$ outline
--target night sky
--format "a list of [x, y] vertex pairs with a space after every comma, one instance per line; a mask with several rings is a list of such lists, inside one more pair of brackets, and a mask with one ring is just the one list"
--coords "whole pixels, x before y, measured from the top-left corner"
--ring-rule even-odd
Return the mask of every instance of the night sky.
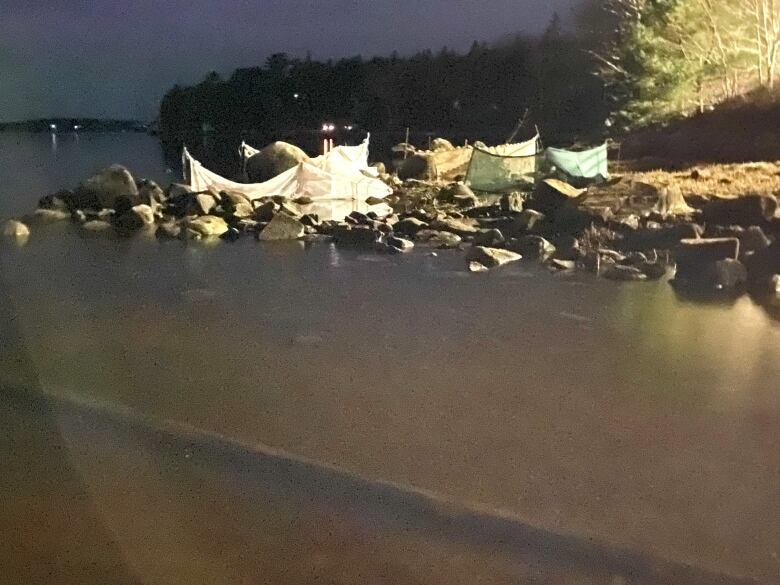
[[274, 51], [302, 57], [309, 50], [314, 58], [385, 55], [396, 49], [401, 55], [427, 48], [435, 50], [444, 46], [465, 51], [474, 40], [492, 41], [518, 31], [534, 33], [543, 29], [555, 9], [566, 19], [575, 0], [197, 0], [0, 0], [0, 122], [52, 116], [133, 118], [153, 119], [162, 95], [172, 84], [197, 82], [211, 69], [227, 75], [236, 67], [260, 65]]

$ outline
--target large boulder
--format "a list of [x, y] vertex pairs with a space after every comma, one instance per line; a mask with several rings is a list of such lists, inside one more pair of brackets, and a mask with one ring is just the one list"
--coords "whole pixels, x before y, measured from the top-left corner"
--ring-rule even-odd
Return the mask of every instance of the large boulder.
[[204, 238], [220, 236], [228, 231], [228, 226], [223, 218], [211, 215], [203, 215], [205, 216], [195, 218], [189, 221], [186, 227], [193, 232]]
[[622, 242], [621, 249], [629, 251], [634, 250], [667, 249], [671, 249], [675, 247], [683, 240], [692, 240], [700, 237], [703, 232], [702, 228], [698, 224], [688, 223], [672, 224], [655, 228], [640, 228], [625, 234], [624, 240]]
[[135, 204], [140, 203], [138, 199], [139, 192], [133, 177], [128, 169], [120, 165], [113, 165], [86, 179], [76, 190], [74, 194], [74, 205], [79, 208], [114, 208], [117, 199], [121, 197], [130, 197]]
[[527, 235], [511, 242], [507, 247], [513, 251], [520, 253], [525, 258], [538, 260], [543, 262], [553, 257], [556, 252], [556, 247], [550, 242], [541, 236], [533, 235]]
[[138, 189], [138, 198], [141, 204], [149, 205], [152, 209], [156, 210], [159, 206], [165, 202], [166, 198], [165, 194], [159, 185], [153, 181], [146, 180], [142, 182]]
[[291, 240], [300, 238], [304, 233], [304, 225], [298, 220], [284, 213], [277, 213], [274, 217], [258, 235], [257, 239], [261, 241], [268, 241]]
[[547, 179], [538, 184], [534, 192], [532, 199], [532, 208], [545, 214], [552, 214], [565, 205], [577, 201], [587, 191], [583, 189], [578, 189], [564, 182], [557, 179]]
[[716, 263], [725, 260], [735, 260], [739, 257], [740, 241], [735, 238], [699, 238], [695, 239], [682, 239], [673, 252], [677, 263], [677, 275], [679, 279], [688, 280], [706, 279]]
[[424, 181], [435, 181], [438, 175], [437, 167], [433, 158], [424, 154], [418, 153], [401, 162], [398, 171], [398, 177], [403, 181], [410, 179], [414, 179]]
[[266, 181], [309, 159], [308, 155], [301, 149], [294, 145], [278, 141], [266, 146], [246, 161], [246, 170], [249, 180], [254, 183]]
[[452, 203], [464, 208], [473, 207], [479, 204], [479, 200], [470, 187], [462, 183], [453, 183], [445, 187], [439, 192], [438, 199], [443, 202]]
[[219, 195], [221, 199], [221, 206], [225, 214], [240, 219], [248, 218], [253, 216], [255, 212], [253, 205], [250, 199], [241, 193], [230, 191], [221, 191]]
[[449, 151], [454, 150], [454, 146], [449, 140], [442, 138], [436, 138], [431, 141], [430, 148], [433, 151]]
[[0, 233], [3, 237], [24, 239], [30, 236], [30, 230], [26, 225], [20, 221], [11, 219], [4, 222], [0, 226]]
[[707, 223], [723, 225], [738, 225], [747, 226], [763, 224], [774, 217], [778, 207], [777, 199], [771, 195], [755, 195], [742, 196], [737, 198], [713, 198], [703, 209], [704, 218]]
[[375, 248], [382, 234], [378, 231], [366, 226], [336, 226], [331, 233], [336, 245], [341, 247], [356, 248]]
[[476, 262], [486, 267], [490, 268], [500, 266], [507, 263], [517, 261], [522, 259], [521, 255], [511, 251], [503, 249], [494, 248], [479, 246], [472, 246], [467, 253], [466, 260], [470, 262]]
[[116, 229], [120, 231], [132, 231], [140, 229], [146, 225], [150, 225], [154, 223], [154, 213], [151, 207], [145, 204], [138, 205], [123, 209], [112, 218], [112, 222]]
[[767, 247], [756, 252], [745, 260], [749, 272], [750, 280], [756, 282], [770, 277], [776, 274], [780, 273], [780, 240], [777, 240]]

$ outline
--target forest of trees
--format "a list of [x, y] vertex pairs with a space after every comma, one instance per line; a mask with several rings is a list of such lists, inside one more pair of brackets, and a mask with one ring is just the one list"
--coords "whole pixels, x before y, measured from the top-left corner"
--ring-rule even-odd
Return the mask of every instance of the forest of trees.
[[704, 110], [761, 86], [773, 90], [780, 72], [780, 0], [583, 0], [570, 31], [563, 28], [557, 15], [540, 38], [519, 36], [489, 45], [476, 43], [463, 55], [444, 48], [437, 52], [425, 51], [409, 57], [353, 58], [327, 62], [291, 58], [281, 52], [268, 58], [264, 66], [236, 70], [227, 80], [212, 72], [197, 86], [171, 88], [162, 101], [160, 119], [162, 135], [179, 139], [200, 135], [205, 127], [219, 133], [273, 140], [297, 130], [316, 129], [325, 120], [344, 120], [373, 132], [399, 131], [407, 127], [446, 136], [471, 136], [491, 140], [506, 136], [522, 116], [528, 129], [538, 125], [544, 137], [551, 142], [594, 141], [605, 135]]
[[[324, 62], [308, 59], [293, 59], [282, 53], [270, 56], [263, 67], [238, 69], [225, 81], [213, 72], [194, 87], [175, 87], [166, 94], [161, 107], [160, 124], [163, 135], [184, 136], [197, 134], [205, 126], [217, 132], [244, 135], [252, 133], [271, 139], [285, 135], [290, 129], [315, 129], [328, 120], [345, 120], [371, 132], [412, 130], [433, 132], [443, 136], [471, 134], [478, 137], [507, 136], [524, 115], [527, 129], [538, 125], [547, 136], [578, 137], [601, 132], [606, 114], [601, 82], [589, 69], [590, 56], [580, 49], [577, 38], [563, 32], [557, 16], [539, 39], [516, 37], [490, 45], [475, 43], [467, 53], [459, 54], [445, 48], [437, 52], [425, 51], [409, 57], [390, 56], [365, 59], [360, 57]], [[591, 104], [585, 112], [582, 104]]]
[[780, 65], [780, 0], [586, 0], [579, 13], [582, 40], [594, 60], [593, 64], [613, 102], [613, 114], [628, 127], [641, 126], [673, 116], [707, 109], [760, 87], [773, 90], [777, 84]]

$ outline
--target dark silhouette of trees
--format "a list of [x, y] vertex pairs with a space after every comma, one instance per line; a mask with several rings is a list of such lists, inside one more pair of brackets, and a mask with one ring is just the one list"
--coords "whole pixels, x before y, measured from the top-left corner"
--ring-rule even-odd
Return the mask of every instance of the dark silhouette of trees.
[[213, 72], [192, 88], [175, 86], [166, 94], [161, 105], [160, 120], [162, 135], [175, 138], [199, 135], [205, 128], [241, 136], [252, 135], [271, 140], [298, 131], [316, 131], [324, 121], [342, 121], [372, 132], [401, 131], [407, 127], [444, 136], [471, 136], [490, 141], [506, 137], [525, 113], [527, 135], [537, 125], [550, 141], [599, 137], [606, 114], [601, 81], [590, 72], [590, 59], [578, 39], [563, 31], [557, 14], [541, 38], [515, 36], [491, 45], [476, 42], [464, 55], [444, 48], [435, 53], [427, 50], [408, 57], [391, 56], [366, 59], [359, 57], [326, 62], [292, 58], [282, 53], [271, 55], [262, 67], [236, 69], [226, 81]]

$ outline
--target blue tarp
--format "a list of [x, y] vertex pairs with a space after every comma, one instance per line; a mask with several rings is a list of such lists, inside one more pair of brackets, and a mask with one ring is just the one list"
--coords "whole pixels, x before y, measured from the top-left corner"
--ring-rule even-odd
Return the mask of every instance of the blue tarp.
[[561, 171], [571, 177], [594, 179], [600, 178], [605, 179], [609, 178], [608, 171], [607, 143], [598, 147], [584, 151], [572, 151], [555, 148], [547, 148], [545, 154], [547, 161]]

